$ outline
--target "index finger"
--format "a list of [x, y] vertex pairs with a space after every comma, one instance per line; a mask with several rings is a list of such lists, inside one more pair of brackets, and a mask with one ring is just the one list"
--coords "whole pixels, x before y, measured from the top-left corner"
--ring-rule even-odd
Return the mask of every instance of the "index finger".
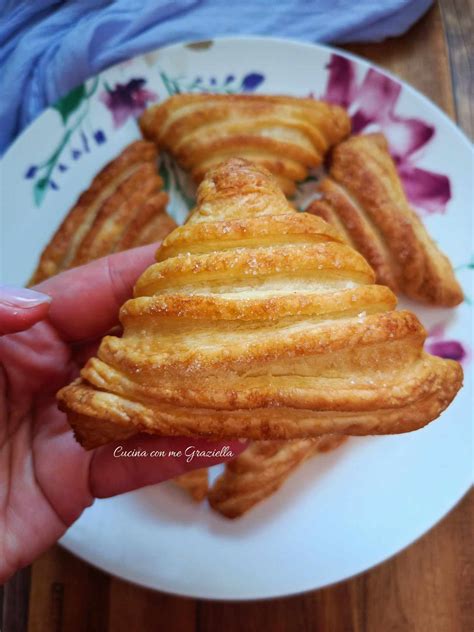
[[152, 244], [102, 258], [80, 267], [63, 272], [37, 285], [33, 288], [48, 295], [52, 298], [48, 316], [51, 323], [63, 338], [69, 342], [74, 342], [96, 338], [104, 334], [118, 323], [118, 312], [123, 303], [132, 296], [134, 285], [138, 277], [154, 260], [157, 244]]

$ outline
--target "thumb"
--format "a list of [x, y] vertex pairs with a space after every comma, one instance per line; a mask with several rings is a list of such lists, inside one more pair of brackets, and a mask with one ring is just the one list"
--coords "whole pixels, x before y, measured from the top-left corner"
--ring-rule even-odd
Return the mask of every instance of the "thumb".
[[7, 285], [0, 285], [0, 335], [10, 334], [22, 331], [29, 328], [46, 317], [52, 298], [46, 294], [26, 288], [19, 288]]

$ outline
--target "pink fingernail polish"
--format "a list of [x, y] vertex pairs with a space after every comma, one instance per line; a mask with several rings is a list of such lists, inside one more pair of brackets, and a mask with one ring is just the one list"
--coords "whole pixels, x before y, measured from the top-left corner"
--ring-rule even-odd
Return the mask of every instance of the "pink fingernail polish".
[[26, 309], [33, 308], [45, 303], [50, 303], [53, 299], [46, 294], [27, 288], [22, 288], [0, 284], [0, 303], [17, 308]]

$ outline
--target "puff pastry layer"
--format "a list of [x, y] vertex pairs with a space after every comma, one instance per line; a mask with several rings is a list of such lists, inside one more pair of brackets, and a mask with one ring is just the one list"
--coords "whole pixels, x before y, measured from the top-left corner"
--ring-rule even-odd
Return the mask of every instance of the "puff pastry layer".
[[168, 196], [161, 189], [162, 181], [156, 170], [157, 150], [153, 143], [141, 140], [131, 143], [116, 159], [106, 165], [95, 177], [87, 190], [82, 193], [44, 250], [29, 285], [36, 284], [66, 269], [80, 265], [109, 254], [162, 239], [167, 234], [177, 225], [165, 212]]
[[394, 163], [388, 151], [387, 141], [382, 134], [354, 136], [333, 149], [328, 177], [319, 186], [322, 197], [311, 204], [308, 211], [320, 216], [335, 226], [352, 246], [361, 252], [376, 272], [377, 282], [387, 285], [396, 292], [402, 292], [411, 298], [434, 305], [450, 307], [457, 305], [463, 300], [463, 293], [456, 279], [450, 262], [431, 239], [418, 216], [409, 206]]
[[83, 446], [89, 448], [139, 432], [166, 435], [268, 439], [308, 438], [325, 434], [378, 434], [406, 432], [421, 427], [438, 416], [462, 385], [461, 365], [422, 352], [426, 333], [416, 316], [408, 311], [393, 311], [397, 301], [390, 289], [374, 284], [374, 273], [361, 255], [345, 244], [336, 231], [320, 218], [293, 210], [268, 171], [242, 159], [231, 159], [209, 173], [199, 188], [197, 206], [187, 224], [172, 231], [158, 251], [157, 261], [142, 274], [135, 286], [135, 297], [124, 304], [119, 315], [124, 329], [123, 338], [105, 336], [96, 357], [90, 359], [82, 371], [80, 379], [60, 391], [58, 398]]
[[225, 471], [215, 482], [208, 495], [209, 503], [214, 510], [229, 518], [236, 518], [241, 516], [254, 506], [277, 491], [294, 470], [302, 463], [316, 454], [329, 451], [335, 449], [345, 441], [346, 437], [334, 435], [328, 435], [312, 439], [302, 439], [286, 441], [255, 441], [240, 455], [225, 466]]
[[187, 472], [173, 479], [173, 482], [184, 490], [197, 502], [203, 501], [206, 497], [208, 492], [208, 468], [201, 468]]
[[147, 110], [141, 118], [140, 123], [144, 136], [156, 142], [159, 147], [168, 150], [183, 168], [190, 171], [195, 181], [199, 183], [208, 170], [227, 158], [237, 156], [249, 159], [268, 169], [276, 176], [281, 187], [286, 194], [293, 193], [296, 181], [305, 180], [309, 168], [320, 165], [329, 147], [345, 138], [350, 133], [350, 119], [343, 108], [312, 99], [281, 96], [243, 95], [179, 94]]
[[[31, 282], [39, 282], [64, 269], [62, 264], [70, 255], [74, 247], [82, 251], [80, 263], [86, 263], [96, 258], [131, 248], [162, 240], [177, 225], [165, 210], [168, 199], [167, 193], [159, 192], [144, 200], [141, 205], [136, 203], [139, 182], [129, 180], [134, 168], [140, 175], [140, 165], [148, 164], [155, 169], [157, 154], [155, 146], [148, 142], [138, 141], [130, 145], [114, 160], [107, 165], [93, 180], [88, 190], [84, 193], [65, 219], [50, 243], [45, 249], [38, 267]], [[184, 474], [172, 481], [188, 492], [194, 500], [199, 501], [206, 497], [208, 489], [208, 478], [206, 468]], [[75, 245], [75, 236], [77, 232], [84, 233], [80, 242]], [[152, 176], [155, 184], [161, 185], [161, 181]], [[106, 190], [110, 195], [100, 202]], [[73, 266], [76, 256], [73, 255], [69, 267]]]

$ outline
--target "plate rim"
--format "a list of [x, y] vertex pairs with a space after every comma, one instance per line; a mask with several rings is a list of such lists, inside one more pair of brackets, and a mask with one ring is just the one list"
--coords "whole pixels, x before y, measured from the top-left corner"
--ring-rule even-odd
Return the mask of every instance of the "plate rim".
[[[319, 42], [304, 42], [294, 38], [254, 35], [235, 35], [212, 37], [207, 40], [199, 39], [184, 40], [150, 49], [135, 56], [124, 59], [104, 68], [93, 75], [86, 77], [83, 81], [91, 79], [118, 66], [122, 63], [142, 58], [148, 55], [173, 49], [183, 48], [206, 42], [237, 42], [242, 41], [271, 42], [285, 45], [289, 44], [294, 46], [312, 49], [315, 48], [338, 54], [355, 62], [365, 64], [397, 82], [410, 92], [423, 100], [428, 107], [435, 108], [466, 146], [474, 155], [474, 143], [470, 141], [466, 132], [437, 104], [432, 101], [419, 90], [395, 74], [361, 56], [332, 45]], [[29, 122], [6, 148], [1, 157], [0, 162], [4, 160], [23, 135], [29, 131], [30, 127], [36, 124], [58, 101], [55, 101], [44, 109], [33, 119]], [[59, 99], [64, 98], [80, 84], [76, 84]]]
[[115, 578], [126, 581], [138, 587], [164, 593], [171, 596], [182, 598], [187, 598], [210, 602], [236, 602], [240, 603], [249, 602], [269, 601], [291, 597], [302, 596], [309, 593], [333, 587], [345, 582], [353, 580], [393, 559], [427, 535], [459, 505], [471, 491], [473, 485], [472, 483], [446, 512], [428, 528], [416, 536], [401, 548], [388, 554], [367, 568], [357, 571], [337, 580], [321, 584], [316, 587], [311, 587], [293, 591], [263, 596], [239, 596], [235, 597], [221, 596], [208, 596], [194, 592], [180, 591], [174, 591], [136, 579], [132, 579], [128, 576], [120, 575], [117, 571], [111, 570], [108, 564], [100, 566], [86, 556], [76, 551], [73, 546], [64, 541], [67, 536], [67, 531], [57, 544], [81, 560], [89, 564], [99, 571], [105, 572]]

